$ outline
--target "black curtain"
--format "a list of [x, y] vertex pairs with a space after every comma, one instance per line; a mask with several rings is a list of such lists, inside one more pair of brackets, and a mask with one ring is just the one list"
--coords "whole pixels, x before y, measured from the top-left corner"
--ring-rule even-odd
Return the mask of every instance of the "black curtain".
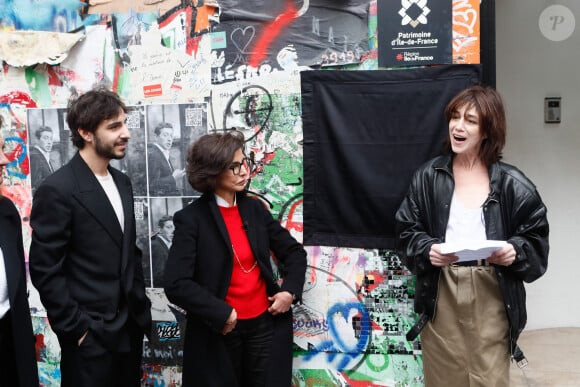
[[304, 134], [304, 244], [364, 248], [395, 248], [394, 215], [407, 189], [413, 172], [422, 163], [440, 153], [447, 134], [447, 125], [443, 114], [444, 108], [450, 99], [462, 89], [480, 82], [481, 70], [479, 65], [451, 65], [400, 70], [361, 71], [306, 71], [301, 73], [303, 130]]

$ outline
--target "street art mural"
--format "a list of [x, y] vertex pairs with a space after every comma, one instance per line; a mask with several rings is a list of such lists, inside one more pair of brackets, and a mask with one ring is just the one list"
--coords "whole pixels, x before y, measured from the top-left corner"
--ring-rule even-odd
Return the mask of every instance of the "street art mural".
[[[369, 2], [365, 0], [352, 1], [345, 4], [339, 4], [331, 0], [310, 0], [297, 3], [291, 0], [268, 2], [267, 7], [263, 1], [224, 0], [220, 2], [222, 9], [220, 22], [212, 31], [212, 49], [222, 65], [213, 69], [212, 78], [213, 83], [227, 82], [232, 79], [249, 78], [268, 74], [272, 72], [290, 70], [303, 66], [327, 66], [359, 63], [369, 50], [368, 41], [367, 23]], [[262, 12], [254, 12], [258, 8]]]
[[[40, 143], [35, 131], [43, 125], [53, 128], [51, 159], [57, 169], [74, 154], [63, 117], [68, 99], [101, 84], [119, 93], [130, 108], [128, 125], [132, 134], [128, 156], [116, 165], [133, 179], [139, 245], [144, 253], [143, 269], [149, 287], [147, 293], [153, 303], [154, 336], [143, 344], [143, 386], [180, 386], [184, 313], [167, 301], [160, 283], [163, 255], [153, 247], [162, 222], [198, 196], [183, 179], [176, 181], [176, 193], [157, 195], [150, 181], [151, 173], [146, 162], [152, 157], [148, 151], [155, 139], [154, 127], [164, 120], [173, 126], [172, 163], [183, 169], [188, 145], [199, 136], [212, 131], [241, 130], [246, 137], [246, 151], [254, 163], [249, 190], [264, 201], [275, 217], [301, 242], [303, 230], [302, 210], [303, 176], [300, 71], [323, 68], [329, 71], [377, 69], [377, 0], [336, 1], [326, 0], [179, 1], [165, 0], [150, 5], [128, 0], [94, 6], [94, 10], [107, 6], [107, 13], [93, 14], [90, 1], [46, 0], [40, 3], [28, 0], [6, 0], [0, 6], [0, 111], [8, 158], [3, 193], [15, 202], [22, 216], [25, 246], [29, 246], [31, 233], [28, 221], [32, 200], [32, 180], [40, 171], [31, 169], [32, 149]], [[405, 333], [417, 317], [413, 313], [414, 279], [393, 251], [323, 246], [308, 246], [308, 267], [303, 303], [294, 307], [294, 357], [292, 386], [423, 386], [420, 341], [406, 342]], [[83, 36], [56, 65], [47, 57], [30, 66], [11, 66], [6, 59], [17, 54], [2, 43], [16, 32], [29, 31], [36, 40], [44, 33], [79, 33]], [[479, 63], [479, 0], [453, 0], [453, 63]], [[60, 349], [35, 290], [30, 284], [30, 299], [42, 386], [58, 386]]]
[[80, 9], [84, 2], [77, 0], [52, 0], [46, 1], [24, 0], [4, 0], [0, 6], [0, 24], [3, 28], [18, 30], [51, 31], [54, 32], [71, 32], [83, 24]]

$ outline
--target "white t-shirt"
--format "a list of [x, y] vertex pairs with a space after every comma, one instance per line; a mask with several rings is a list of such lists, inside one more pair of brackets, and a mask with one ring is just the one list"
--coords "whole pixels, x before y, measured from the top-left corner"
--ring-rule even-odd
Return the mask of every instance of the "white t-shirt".
[[111, 204], [116, 214], [122, 230], [124, 231], [124, 215], [122, 203], [120, 195], [117, 187], [112, 177], [108, 171], [106, 176], [101, 176], [95, 175], [108, 197]]
[[446, 231], [446, 242], [473, 241], [478, 241], [487, 240], [485, 228], [485, 224], [482, 207], [474, 208], [473, 209], [464, 207], [454, 194], [452, 198], [449, 219]]

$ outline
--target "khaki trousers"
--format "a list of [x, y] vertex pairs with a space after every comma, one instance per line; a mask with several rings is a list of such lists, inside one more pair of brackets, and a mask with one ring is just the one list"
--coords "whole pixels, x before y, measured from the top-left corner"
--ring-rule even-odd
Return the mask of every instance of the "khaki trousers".
[[493, 266], [449, 266], [442, 269], [439, 284], [439, 292], [435, 319], [427, 324], [421, 334], [425, 381], [425, 387], [502, 387], [509, 386], [510, 357], [508, 339], [508, 320]]

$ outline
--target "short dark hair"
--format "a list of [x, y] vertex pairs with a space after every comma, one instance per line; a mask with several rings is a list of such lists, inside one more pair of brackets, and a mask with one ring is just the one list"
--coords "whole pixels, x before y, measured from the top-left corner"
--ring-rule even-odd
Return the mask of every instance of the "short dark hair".
[[162, 129], [167, 128], [171, 128], [173, 131], [173, 126], [171, 123], [165, 122], [160, 122], [159, 125], [158, 123], [154, 129], [154, 133], [157, 137], [160, 134]]
[[[471, 108], [472, 106], [477, 111], [479, 118], [479, 124], [481, 133], [484, 138], [479, 151], [479, 156], [483, 163], [488, 166], [502, 159], [502, 153], [506, 139], [506, 120], [504, 106], [501, 96], [494, 88], [487, 86], [476, 85], [467, 88], [456, 95], [448, 104], [445, 110], [445, 116], [448, 123], [452, 117], [453, 114], [463, 107]], [[452, 153], [449, 135], [448, 134], [445, 147], [447, 152]]]
[[195, 190], [204, 193], [212, 192], [215, 190], [219, 176], [229, 167], [237, 150], [244, 148], [244, 138], [242, 133], [238, 131], [230, 131], [223, 133], [206, 134], [193, 143], [189, 150], [187, 158], [187, 177], [190, 184]]
[[169, 221], [173, 221], [173, 217], [169, 215], [165, 215], [160, 218], [157, 223], [158, 227], [160, 228], [164, 227], [165, 223]]
[[51, 127], [47, 126], [42, 126], [37, 129], [36, 128], [35, 135], [37, 139], [40, 139], [41, 137], [43, 132], [49, 132], [53, 133], [53, 131]]
[[71, 132], [71, 139], [74, 145], [79, 149], [84, 148], [85, 142], [78, 130], [82, 129], [90, 133], [94, 133], [102, 121], [118, 116], [120, 109], [127, 114], [127, 108], [123, 102], [117, 94], [109, 90], [102, 88], [97, 88], [89, 91], [69, 101], [67, 112], [67, 123]]

